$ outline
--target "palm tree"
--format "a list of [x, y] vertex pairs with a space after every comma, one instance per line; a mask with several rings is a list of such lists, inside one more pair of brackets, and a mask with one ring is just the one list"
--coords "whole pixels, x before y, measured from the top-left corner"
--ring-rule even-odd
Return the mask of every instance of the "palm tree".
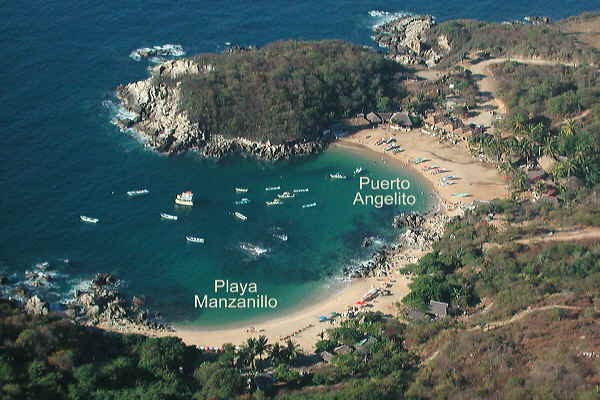
[[286, 355], [286, 360], [292, 361], [298, 358], [301, 354], [301, 352], [297, 345], [290, 339], [286, 342], [285, 356]]
[[275, 342], [271, 347], [269, 351], [269, 357], [273, 364], [274, 366], [283, 362], [285, 358], [285, 351], [283, 347], [278, 343], [280, 342]]
[[259, 360], [262, 360], [262, 356], [270, 347], [271, 346], [267, 344], [268, 340], [266, 336], [262, 335], [255, 341], [255, 353], [259, 358]]
[[248, 362], [252, 369], [256, 369], [255, 359], [256, 359], [257, 340], [252, 337], [247, 339], [246, 345], [244, 350], [246, 350], [245, 353], [246, 357], [245, 358]]
[[575, 125], [575, 120], [571, 119], [566, 119], [561, 129], [561, 134], [564, 136], [573, 136], [575, 133], [576, 123]]

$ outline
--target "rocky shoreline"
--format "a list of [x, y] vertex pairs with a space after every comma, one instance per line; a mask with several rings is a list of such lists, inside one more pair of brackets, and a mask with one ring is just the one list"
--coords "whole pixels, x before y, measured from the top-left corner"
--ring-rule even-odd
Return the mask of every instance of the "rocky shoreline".
[[16, 281], [5, 276], [0, 276], [0, 284], [3, 296], [15, 301], [21, 305], [26, 312], [35, 315], [46, 315], [52, 311], [59, 312], [79, 325], [90, 326], [110, 330], [130, 333], [137, 332], [147, 334], [158, 334], [175, 331], [172, 327], [163, 320], [159, 313], [150, 311], [146, 306], [144, 298], [135, 296], [130, 299], [119, 290], [121, 281], [109, 273], [98, 273], [91, 281], [88, 288], [81, 290], [76, 290], [72, 296], [58, 303], [51, 301], [51, 292], [54, 273], [49, 268], [49, 262], [36, 265], [36, 270], [24, 272], [25, 281]]
[[[407, 15], [392, 20], [375, 28], [375, 32], [374, 41], [381, 47], [388, 49], [388, 58], [402, 64], [414, 65], [415, 64], [425, 64], [429, 66], [435, 65], [440, 61], [444, 54], [440, 54], [430, 47], [427, 43], [427, 33], [436, 23], [434, 17], [430, 15]], [[452, 48], [447, 36], [442, 35], [437, 38], [439, 48], [448, 51]]]
[[[450, 221], [450, 217], [443, 211], [434, 210], [426, 214], [414, 213], [402, 214], [394, 217], [392, 223], [395, 228], [407, 228], [404, 232], [400, 234], [396, 242], [390, 245], [386, 245], [374, 252], [369, 261], [354, 267], [346, 267], [343, 271], [344, 277], [352, 279], [370, 277], [382, 277], [391, 275], [398, 268], [398, 264], [404, 264], [417, 262], [418, 254], [431, 250], [433, 244], [441, 238], [444, 232], [446, 224]], [[366, 247], [371, 244], [370, 238], [366, 238], [362, 245]]]
[[123, 130], [132, 130], [146, 139], [145, 146], [161, 153], [173, 154], [188, 151], [195, 151], [204, 156], [214, 158], [221, 158], [231, 154], [241, 154], [261, 160], [270, 160], [274, 161], [315, 154], [323, 151], [333, 139], [333, 135], [323, 135], [315, 140], [296, 141], [277, 144], [249, 140], [241, 137], [235, 138], [226, 138], [221, 135], [208, 133], [201, 130], [198, 123], [191, 122], [187, 115], [181, 111], [179, 106], [182, 96], [179, 82], [173, 86], [162, 83], [161, 78], [176, 80], [183, 75], [208, 73], [214, 69], [212, 65], [199, 65], [192, 59], [182, 59], [162, 63], [150, 69], [151, 77], [145, 80], [119, 86], [116, 91], [116, 95], [121, 105], [127, 112], [128, 116], [116, 119], [115, 124]]

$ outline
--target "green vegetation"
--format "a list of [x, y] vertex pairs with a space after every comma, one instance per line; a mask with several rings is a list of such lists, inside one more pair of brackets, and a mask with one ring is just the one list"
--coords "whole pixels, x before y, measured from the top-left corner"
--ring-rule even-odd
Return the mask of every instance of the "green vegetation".
[[451, 65], [463, 59], [466, 55], [477, 52], [483, 52], [482, 56], [503, 57], [508, 56], [554, 60], [573, 63], [588, 64], [600, 64], [600, 51], [589, 47], [580, 46], [572, 36], [562, 32], [559, 25], [535, 25], [490, 23], [471, 20], [454, 20], [445, 22], [433, 27], [428, 33], [428, 45], [443, 54], [444, 50], [439, 48], [437, 38], [441, 35], [446, 35], [452, 47], [449, 55], [442, 60], [445, 65]]
[[[183, 96], [180, 106], [188, 115], [192, 122], [197, 122], [203, 131], [230, 137], [239, 137], [276, 143], [316, 138], [333, 119], [351, 116], [358, 112], [383, 111], [394, 110], [403, 96], [402, 88], [394, 81], [394, 75], [402, 70], [401, 66], [359, 46], [339, 41], [330, 40], [310, 42], [287, 41], [275, 42], [257, 50], [231, 54], [205, 54], [192, 57], [197, 64], [213, 66], [210, 72], [179, 77]], [[168, 86], [175, 86], [177, 81], [162, 76], [160, 81]]]

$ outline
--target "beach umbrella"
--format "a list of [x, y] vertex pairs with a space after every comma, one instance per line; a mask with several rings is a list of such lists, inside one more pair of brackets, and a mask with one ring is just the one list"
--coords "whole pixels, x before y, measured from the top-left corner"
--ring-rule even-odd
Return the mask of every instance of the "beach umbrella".
[[327, 321], [327, 317], [323, 316], [320, 316], [319, 319], [320, 323], [321, 322]]
[[358, 301], [354, 304], [360, 305], [364, 305], [366, 303], [363, 301]]
[[332, 317], [337, 317], [339, 314], [336, 312], [331, 312], [330, 315]]

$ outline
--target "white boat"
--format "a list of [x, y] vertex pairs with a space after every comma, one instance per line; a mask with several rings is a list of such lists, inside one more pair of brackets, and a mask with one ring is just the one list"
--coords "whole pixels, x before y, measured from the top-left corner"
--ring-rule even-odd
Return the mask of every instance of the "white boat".
[[346, 176], [341, 174], [341, 173], [338, 172], [334, 174], [330, 174], [330, 178], [333, 179], [347, 179], [347, 177]]
[[286, 199], [293, 198], [296, 196], [288, 192], [285, 192], [281, 194], [278, 194], [278, 198], [282, 199]]
[[302, 205], [302, 208], [309, 208], [314, 207], [318, 204], [315, 202], [311, 203]]
[[243, 221], [247, 220], [247, 217], [244, 215], [238, 212], [235, 212], [233, 213], [235, 217]]
[[294, 188], [293, 193], [298, 193], [309, 192], [309, 189], [308, 188], [305, 188], [301, 189], [295, 189]]
[[235, 192], [240, 193], [244, 193], [248, 192], [248, 188], [237, 188], [236, 186], [235, 191]]
[[202, 243], [202, 245], [205, 241], [205, 239], [204, 238], [200, 238], [191, 236], [186, 236], [186, 240], [189, 242], [196, 243]]
[[250, 243], [240, 243], [240, 248], [245, 251], [252, 254], [252, 255], [259, 256], [268, 252], [268, 250], [252, 244]]
[[80, 216], [80, 220], [83, 222], [90, 223], [98, 223], [99, 221], [99, 219], [85, 216]]
[[235, 204], [238, 205], [243, 205], [251, 203], [249, 202], [251, 201], [247, 198], [242, 198], [241, 200], [237, 201], [235, 201]]
[[179, 205], [189, 206], [193, 206], [193, 194], [191, 191], [187, 191], [177, 195], [176, 198], [175, 203]]
[[177, 220], [178, 218], [177, 216], [164, 213], [161, 213], [160, 216], [161, 218], [171, 220]]
[[357, 175], [363, 172], [365, 170], [361, 167], [359, 167], [355, 169], [353, 173], [355, 175]]
[[286, 241], [288, 240], [288, 236], [286, 234], [282, 233], [274, 233], [273, 236], [274, 237], [282, 241]]
[[270, 187], [266, 187], [265, 190], [266, 191], [272, 191], [279, 190], [282, 188], [279, 186], [274, 186]]
[[273, 199], [275, 200], [268, 202], [270, 201], [268, 201], [264, 203], [268, 206], [280, 205], [284, 203], [278, 199]]
[[146, 189], [141, 189], [139, 190], [127, 191], [126, 193], [129, 197], [133, 197], [145, 195], [149, 193], [150, 192]]
[[35, 264], [35, 267], [39, 269], [44, 269], [48, 268], [50, 264], [46, 261], [47, 262], [43, 262]]

